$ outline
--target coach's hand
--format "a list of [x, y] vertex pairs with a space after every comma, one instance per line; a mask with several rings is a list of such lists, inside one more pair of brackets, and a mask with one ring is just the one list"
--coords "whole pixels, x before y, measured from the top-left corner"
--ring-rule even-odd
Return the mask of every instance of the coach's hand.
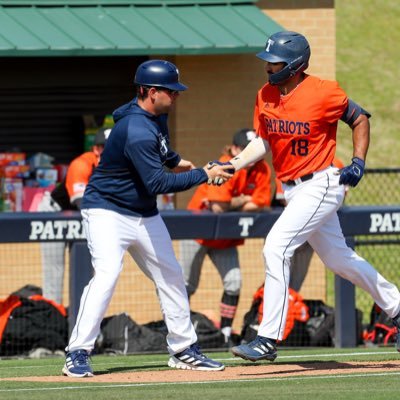
[[230, 162], [222, 162], [215, 160], [209, 162], [204, 168], [204, 169], [208, 176], [208, 181], [206, 183], [220, 186], [232, 177], [235, 171], [235, 169]]
[[184, 172], [189, 171], [197, 167], [190, 161], [188, 160], [181, 159], [177, 166], [174, 169], [173, 167], [173, 172], [176, 173]]
[[340, 184], [348, 185], [354, 187], [358, 184], [362, 177], [364, 173], [365, 166], [365, 162], [361, 159], [355, 156], [352, 160], [352, 164], [343, 168], [340, 172], [340, 176], [339, 183]]

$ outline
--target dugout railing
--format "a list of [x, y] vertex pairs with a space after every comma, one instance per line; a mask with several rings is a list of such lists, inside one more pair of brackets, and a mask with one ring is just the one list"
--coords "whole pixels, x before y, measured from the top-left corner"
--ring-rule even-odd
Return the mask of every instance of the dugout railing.
[[[90, 278], [92, 273], [90, 258], [83, 233], [80, 214], [73, 212], [62, 212], [58, 213], [0, 213], [0, 243], [24, 243], [62, 241], [70, 243], [69, 249], [69, 321], [70, 327], [74, 325], [79, 305], [79, 300], [84, 287]], [[281, 209], [273, 209], [259, 213], [240, 213], [236, 212], [221, 214], [215, 214], [207, 212], [197, 213], [182, 210], [166, 211], [161, 213], [173, 240], [201, 238], [264, 238], [281, 213]], [[400, 234], [400, 205], [392, 206], [347, 206], [340, 209], [338, 213], [341, 223], [343, 232], [347, 239], [350, 246], [358, 245], [355, 237], [374, 238]], [[339, 277], [335, 277], [335, 347], [353, 347], [357, 345], [356, 325], [355, 288], [350, 282]]]

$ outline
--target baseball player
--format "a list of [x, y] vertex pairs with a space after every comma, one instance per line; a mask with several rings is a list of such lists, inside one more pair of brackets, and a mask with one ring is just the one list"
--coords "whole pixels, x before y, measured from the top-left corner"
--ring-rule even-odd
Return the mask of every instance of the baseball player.
[[[94, 170], [98, 165], [106, 140], [111, 129], [100, 128], [96, 133], [91, 151], [85, 152], [73, 160], [69, 165], [65, 179], [51, 192], [46, 191], [38, 206], [38, 211], [43, 212], [57, 212], [65, 210], [79, 210], [83, 196], [84, 191]], [[43, 296], [56, 302], [62, 305], [62, 298], [65, 262], [65, 253], [66, 243], [62, 242], [54, 242], [50, 243], [41, 243], [41, 251], [43, 275]]]
[[[252, 342], [231, 348], [233, 354], [247, 360], [256, 361], [265, 359], [272, 361], [277, 357], [276, 343], [283, 337], [288, 305], [288, 288], [291, 258], [298, 247], [308, 241], [326, 266], [339, 275], [367, 291], [378, 305], [392, 318], [396, 326], [400, 327], [400, 293], [396, 286], [389, 282], [366, 261], [346, 245], [337, 214], [345, 194], [345, 185], [355, 187], [363, 176], [370, 135], [369, 113], [348, 97], [335, 81], [323, 80], [305, 73], [310, 57], [310, 46], [305, 37], [297, 32], [282, 31], [274, 34], [267, 40], [265, 49], [256, 55], [266, 62], [265, 67], [269, 81], [260, 89], [256, 98], [254, 124], [258, 136], [237, 156], [229, 160], [237, 171], [256, 161], [271, 150], [273, 166], [277, 176], [282, 182], [287, 205], [267, 236], [263, 252], [267, 268], [264, 289], [269, 301], [264, 302], [263, 315], [256, 338]], [[332, 166], [336, 147], [336, 132], [339, 119], [348, 124], [352, 131], [353, 141], [353, 156], [351, 164], [340, 170]]]
[[[168, 332], [167, 338], [168, 350], [171, 356], [167, 365], [176, 368], [198, 370], [224, 370], [224, 365], [203, 355], [198, 347], [196, 334], [190, 319], [190, 309], [181, 268], [176, 259], [169, 234], [157, 208], [157, 194], [182, 191], [210, 180], [227, 180], [233, 176], [226, 171], [232, 168], [215, 164], [196, 169], [190, 161], [183, 159], [169, 147], [169, 136], [167, 124], [167, 115], [182, 91], [188, 88], [179, 81], [179, 74], [175, 64], [160, 60], [151, 60], [141, 64], [137, 69], [134, 82], [136, 86], [136, 98], [116, 110], [113, 114], [115, 125], [110, 134], [99, 165], [91, 177], [83, 198], [81, 211], [84, 228], [95, 274], [84, 290], [76, 323], [69, 341], [63, 373], [71, 377], [83, 377], [94, 376], [88, 357], [100, 331], [100, 325], [113, 294], [122, 267], [124, 254], [127, 250], [140, 268], [155, 284]], [[163, 166], [173, 169], [172, 173], [165, 170]]]
[[[239, 300], [241, 285], [241, 274], [237, 247], [245, 242], [241, 239], [227, 239], [213, 240], [200, 239], [196, 240], [180, 240], [180, 262], [184, 272], [185, 282], [189, 297], [195, 293], [198, 287], [204, 258], [208, 255], [216, 268], [222, 280], [224, 289], [220, 304], [220, 327], [225, 339], [225, 346], [232, 347], [231, 335], [233, 321], [235, 317]], [[205, 184], [198, 187], [188, 205], [188, 210], [210, 210], [217, 213], [229, 211], [257, 211], [269, 206], [271, 194], [271, 172], [269, 166], [264, 160], [260, 160], [249, 167], [238, 172], [230, 181], [219, 187]], [[255, 132], [245, 127], [234, 134], [232, 145], [227, 146], [219, 160], [221, 162], [226, 162], [234, 156], [240, 153], [255, 136]]]

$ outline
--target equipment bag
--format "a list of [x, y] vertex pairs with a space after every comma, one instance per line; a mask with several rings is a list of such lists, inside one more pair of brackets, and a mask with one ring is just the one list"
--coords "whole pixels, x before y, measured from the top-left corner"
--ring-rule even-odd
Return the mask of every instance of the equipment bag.
[[161, 332], [143, 325], [137, 324], [127, 313], [122, 313], [110, 317], [104, 318], [101, 324], [101, 331], [96, 341], [95, 348], [96, 353], [123, 354], [130, 354], [144, 352], [166, 351], [165, 333]]
[[[309, 318], [308, 306], [303, 300], [302, 296], [291, 288], [289, 288], [289, 303], [285, 329], [283, 337], [283, 341], [285, 341], [291, 337], [297, 336], [296, 332], [302, 329], [302, 325], [304, 325]], [[247, 343], [256, 337], [258, 328], [263, 316], [264, 291], [264, 287], [262, 284], [258, 289], [253, 296], [253, 301], [250, 310], [245, 314], [241, 334], [241, 340], [243, 343]], [[297, 346], [305, 343], [296, 343]]]
[[[164, 320], [150, 322], [143, 325], [138, 324], [125, 313], [117, 315], [105, 318], [102, 322], [101, 327], [101, 332], [96, 341], [95, 349], [96, 353], [133, 354], [131, 353], [154, 352], [165, 352], [167, 349], [166, 337], [168, 333]], [[198, 344], [203, 348], [218, 348], [222, 346], [224, 342], [224, 337], [220, 330], [216, 328], [212, 321], [201, 313], [191, 312], [191, 319], [198, 337]]]
[[[214, 349], [222, 347], [225, 343], [225, 339], [223, 334], [209, 318], [203, 314], [199, 312], [191, 311], [191, 320], [197, 335], [197, 344], [204, 349]], [[164, 320], [159, 321], [151, 322], [145, 325], [147, 327], [162, 332], [166, 336], [168, 332]]]
[[335, 324], [334, 308], [327, 305], [321, 300], [305, 300], [306, 303], [309, 309], [309, 313], [310, 317], [306, 325], [306, 330], [308, 337], [308, 344], [311, 346], [325, 346], [332, 347], [334, 346]]
[[[53, 352], [57, 350], [63, 350], [67, 344], [68, 334], [67, 312], [63, 306], [45, 298], [40, 294], [29, 295], [26, 291], [26, 287], [33, 288], [29, 285], [13, 293], [4, 300], [0, 302], [0, 356], [6, 356], [23, 355], [37, 348], [44, 348]], [[37, 292], [42, 291], [39, 287]]]
[[394, 325], [392, 319], [375, 303], [374, 303], [371, 310], [370, 317], [370, 323], [368, 327], [364, 330], [363, 335], [364, 342], [369, 343], [387, 345], [396, 342], [397, 334], [397, 329]]

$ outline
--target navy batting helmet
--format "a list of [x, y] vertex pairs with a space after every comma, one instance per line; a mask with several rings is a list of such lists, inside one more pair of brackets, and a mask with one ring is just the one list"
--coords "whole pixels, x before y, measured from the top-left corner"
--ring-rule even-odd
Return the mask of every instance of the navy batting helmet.
[[160, 60], [150, 60], [139, 65], [135, 74], [134, 83], [137, 85], [156, 87], [162, 87], [173, 90], [182, 91], [186, 90], [187, 86], [179, 82], [179, 72], [176, 66], [168, 61]]
[[269, 76], [269, 84], [276, 85], [283, 83], [297, 73], [305, 70], [308, 66], [311, 52], [309, 44], [306, 38], [302, 35], [298, 33], [289, 31], [282, 31], [274, 34], [269, 37], [266, 43], [265, 50], [257, 54], [257, 57], [265, 61], [273, 63], [283, 62], [287, 64], [282, 70]]

